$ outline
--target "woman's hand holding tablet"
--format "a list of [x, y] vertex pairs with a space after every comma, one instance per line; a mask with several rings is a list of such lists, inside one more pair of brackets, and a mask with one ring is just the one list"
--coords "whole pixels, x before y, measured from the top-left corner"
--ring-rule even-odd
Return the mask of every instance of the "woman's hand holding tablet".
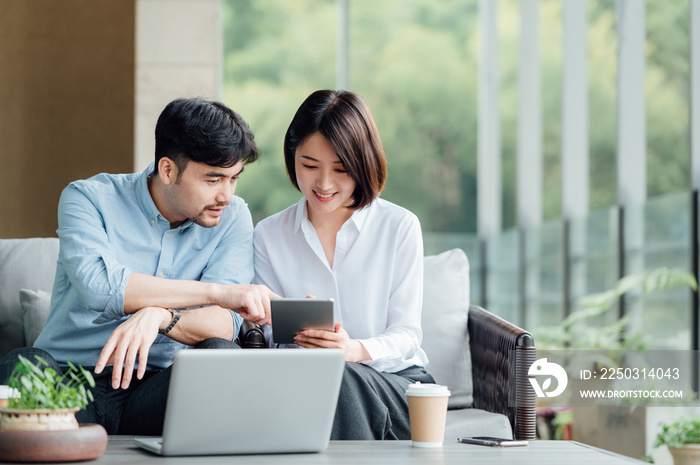
[[306, 329], [320, 329], [334, 331], [334, 301], [329, 299], [305, 298], [301, 299], [291, 298], [275, 298], [271, 301], [271, 310], [273, 337], [275, 343], [284, 344], [295, 344], [294, 338], [297, 334]]

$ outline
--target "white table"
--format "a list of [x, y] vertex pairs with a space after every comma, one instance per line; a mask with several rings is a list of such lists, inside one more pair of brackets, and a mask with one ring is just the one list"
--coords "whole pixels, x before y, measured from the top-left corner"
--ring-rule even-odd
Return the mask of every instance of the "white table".
[[288, 454], [172, 457], [161, 457], [145, 451], [135, 446], [131, 437], [121, 436], [111, 436], [106, 453], [94, 461], [76, 463], [85, 464], [153, 465], [192, 464], [216, 465], [225, 464], [257, 464], [261, 465], [282, 464], [311, 465], [316, 464], [405, 465], [416, 464], [425, 465], [434, 464], [447, 465], [451, 464], [524, 465], [591, 465], [644, 464], [644, 462], [573, 441], [533, 441], [526, 447], [498, 448], [452, 442], [445, 444], [443, 448], [433, 449], [412, 448], [410, 441], [332, 441], [325, 452], [310, 454]]
[[446, 443], [442, 449], [423, 449], [411, 447], [410, 441], [332, 441], [326, 451], [314, 454], [294, 454], [188, 457], [159, 457], [142, 450], [135, 446], [131, 437], [110, 436], [108, 449], [103, 456], [88, 464], [123, 464], [142, 465], [197, 464], [335, 464], [359, 464], [363, 465], [380, 464], [394, 464], [398, 465], [411, 464], [477, 464], [588, 465], [646, 463], [637, 460], [572, 441], [533, 441], [526, 447], [496, 448], [452, 442]]

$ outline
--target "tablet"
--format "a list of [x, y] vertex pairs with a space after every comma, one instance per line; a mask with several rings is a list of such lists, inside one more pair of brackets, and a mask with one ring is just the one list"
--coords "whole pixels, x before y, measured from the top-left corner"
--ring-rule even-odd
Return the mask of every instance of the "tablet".
[[333, 299], [318, 299], [304, 298], [300, 299], [284, 298], [271, 299], [271, 316], [273, 339], [275, 343], [286, 344], [293, 344], [295, 335], [305, 329], [324, 329], [332, 331], [334, 327], [334, 318], [333, 314], [334, 304]]

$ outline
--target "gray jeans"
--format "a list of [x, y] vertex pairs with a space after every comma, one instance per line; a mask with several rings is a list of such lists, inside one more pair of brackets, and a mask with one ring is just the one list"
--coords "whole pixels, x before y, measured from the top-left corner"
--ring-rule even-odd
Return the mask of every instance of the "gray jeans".
[[423, 367], [413, 366], [396, 373], [380, 372], [366, 365], [350, 362], [346, 362], [331, 438], [335, 440], [376, 440], [391, 439], [406, 440], [410, 439], [410, 428], [408, 416], [408, 407], [405, 392], [408, 385], [418, 381], [422, 383], [435, 383], [434, 379]]

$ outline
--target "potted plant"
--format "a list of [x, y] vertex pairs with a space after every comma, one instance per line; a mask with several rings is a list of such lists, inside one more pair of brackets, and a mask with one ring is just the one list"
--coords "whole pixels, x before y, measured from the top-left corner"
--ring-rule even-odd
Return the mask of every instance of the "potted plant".
[[700, 464], [700, 418], [681, 418], [680, 420], [670, 423], [660, 423], [661, 431], [657, 436], [655, 447], [667, 445], [672, 456], [675, 465], [695, 465]]
[[76, 412], [86, 407], [94, 398], [89, 388], [96, 386], [91, 373], [70, 363], [64, 374], [60, 375], [38, 356], [36, 364], [25, 357], [19, 356], [19, 360], [8, 381], [8, 387], [12, 393], [7, 402], [7, 407], [0, 408], [0, 461], [43, 462], [88, 460], [96, 458], [103, 454], [107, 445], [107, 433], [101, 425], [79, 425], [75, 416]]
[[8, 382], [9, 388], [18, 394], [8, 399], [8, 407], [0, 409], [0, 430], [56, 430], [77, 429], [79, 426], [74, 414], [93, 400], [93, 395], [85, 386], [95, 387], [95, 383], [91, 373], [68, 362], [70, 368], [62, 375], [58, 375], [54, 369], [47, 367], [47, 363], [37, 355], [36, 358], [39, 364], [35, 364], [23, 356], [19, 356], [19, 361], [12, 373]]

